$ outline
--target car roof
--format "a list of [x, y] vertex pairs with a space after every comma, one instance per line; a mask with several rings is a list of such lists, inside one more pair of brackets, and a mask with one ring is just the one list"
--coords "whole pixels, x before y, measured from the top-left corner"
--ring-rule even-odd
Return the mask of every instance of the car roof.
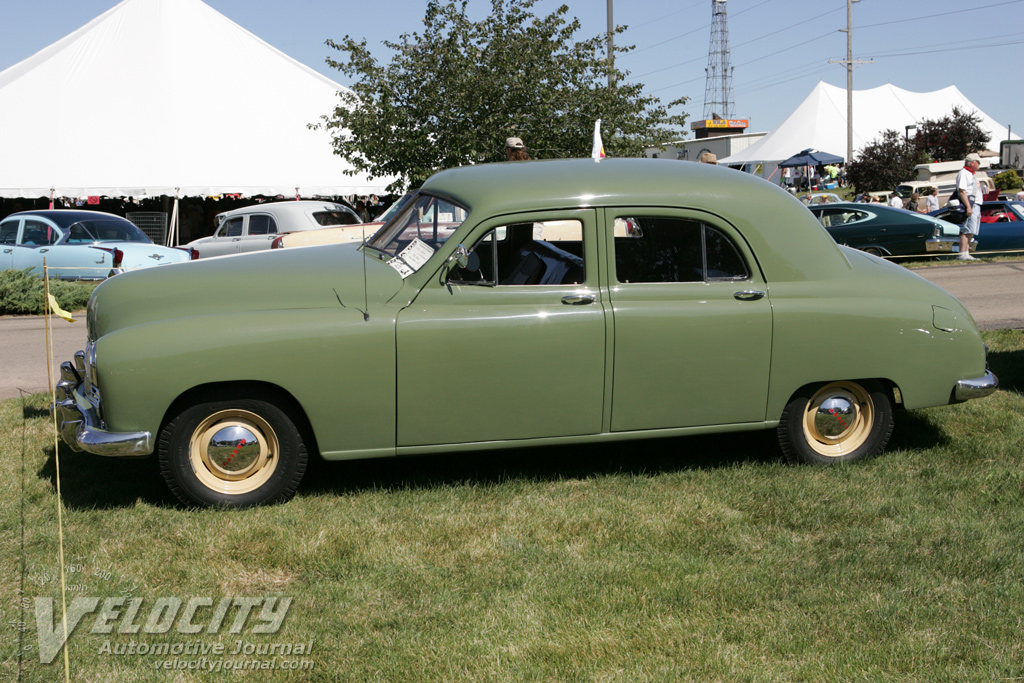
[[89, 220], [104, 220], [111, 219], [118, 221], [131, 222], [126, 219], [116, 215], [98, 211], [72, 210], [55, 209], [55, 210], [24, 211], [11, 214], [8, 218], [31, 216], [44, 218], [51, 221], [59, 227], [66, 228], [79, 222]]
[[224, 218], [259, 213], [268, 213], [277, 215], [301, 213], [317, 210], [326, 211], [334, 211], [340, 209], [352, 211], [349, 207], [336, 202], [313, 200], [299, 200], [297, 201], [289, 201], [269, 202], [242, 207], [217, 214], [218, 218]]
[[421, 192], [448, 197], [470, 210], [470, 218], [584, 207], [661, 207], [699, 211], [720, 217], [737, 227], [776, 279], [828, 277], [835, 271], [850, 268], [838, 247], [803, 204], [773, 183], [728, 167], [667, 159], [629, 158], [608, 158], [600, 160], [578, 159], [488, 163], [457, 168], [439, 172], [424, 182]]

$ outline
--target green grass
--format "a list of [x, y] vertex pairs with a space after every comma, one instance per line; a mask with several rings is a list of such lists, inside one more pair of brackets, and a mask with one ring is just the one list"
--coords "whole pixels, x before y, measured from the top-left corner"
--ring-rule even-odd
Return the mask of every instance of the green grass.
[[[157, 656], [99, 654], [104, 641], [224, 643], [230, 650], [238, 637], [259, 644], [315, 641], [309, 659], [313, 670], [240, 673], [254, 680], [453, 681], [992, 681], [1024, 678], [1024, 549], [1024, 331], [986, 332], [992, 368], [1003, 384], [993, 397], [958, 405], [899, 414], [889, 450], [874, 461], [837, 468], [795, 467], [780, 463], [772, 433], [315, 465], [294, 500], [282, 506], [244, 511], [185, 510], [174, 503], [151, 463], [106, 459], [59, 450], [68, 582], [83, 596], [140, 595], [151, 605], [158, 597], [288, 596], [295, 600], [278, 634], [92, 634], [89, 615], [68, 642], [73, 681], [220, 681], [230, 674], [156, 671]], [[61, 678], [63, 662], [38, 663], [34, 606], [19, 598], [59, 597], [54, 453], [45, 396], [0, 402], [1, 606], [6, 637], [0, 639], [0, 679], [49, 682]]]

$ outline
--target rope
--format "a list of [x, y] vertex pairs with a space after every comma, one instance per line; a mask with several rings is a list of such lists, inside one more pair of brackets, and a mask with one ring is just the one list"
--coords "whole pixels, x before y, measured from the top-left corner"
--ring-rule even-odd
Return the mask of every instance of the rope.
[[[64, 677], [65, 683], [69, 683], [69, 649], [67, 625], [66, 588], [62, 510], [62, 500], [60, 482], [59, 447], [57, 416], [57, 412], [55, 408], [52, 412], [53, 417], [54, 451], [54, 456], [56, 468], [56, 481], [60, 577], [61, 582], [62, 625], [64, 641], [63, 653], [64, 665]], [[48, 268], [44, 257], [43, 263], [45, 328], [48, 380], [52, 407], [56, 405], [56, 399], [53, 381], [53, 373], [51, 319], [48, 282], [49, 281]]]

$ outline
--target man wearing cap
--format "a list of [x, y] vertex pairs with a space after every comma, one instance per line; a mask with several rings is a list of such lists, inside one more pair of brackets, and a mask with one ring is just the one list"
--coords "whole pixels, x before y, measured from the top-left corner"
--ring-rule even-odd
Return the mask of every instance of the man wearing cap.
[[507, 157], [509, 161], [522, 161], [529, 160], [532, 158], [525, 152], [525, 146], [522, 140], [517, 137], [509, 137], [506, 141], [506, 147]]
[[966, 155], [964, 168], [956, 175], [956, 193], [960, 203], [964, 206], [967, 218], [960, 228], [960, 254], [958, 258], [962, 260], [976, 260], [969, 253], [970, 239], [978, 234], [980, 225], [980, 206], [975, 201], [979, 190], [975, 176], [976, 172], [980, 166], [980, 156], [974, 153]]

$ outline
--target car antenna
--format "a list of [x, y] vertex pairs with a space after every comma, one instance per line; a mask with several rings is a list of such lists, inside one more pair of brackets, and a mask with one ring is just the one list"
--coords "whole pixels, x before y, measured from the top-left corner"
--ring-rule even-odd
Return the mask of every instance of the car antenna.
[[361, 229], [362, 231], [362, 243], [360, 249], [362, 253], [363, 276], [364, 280], [364, 308], [362, 312], [364, 317], [364, 321], [369, 321], [368, 297], [367, 282], [367, 273], [366, 258], [367, 258], [365, 249], [366, 243], [365, 228], [365, 224], [364, 222]]

